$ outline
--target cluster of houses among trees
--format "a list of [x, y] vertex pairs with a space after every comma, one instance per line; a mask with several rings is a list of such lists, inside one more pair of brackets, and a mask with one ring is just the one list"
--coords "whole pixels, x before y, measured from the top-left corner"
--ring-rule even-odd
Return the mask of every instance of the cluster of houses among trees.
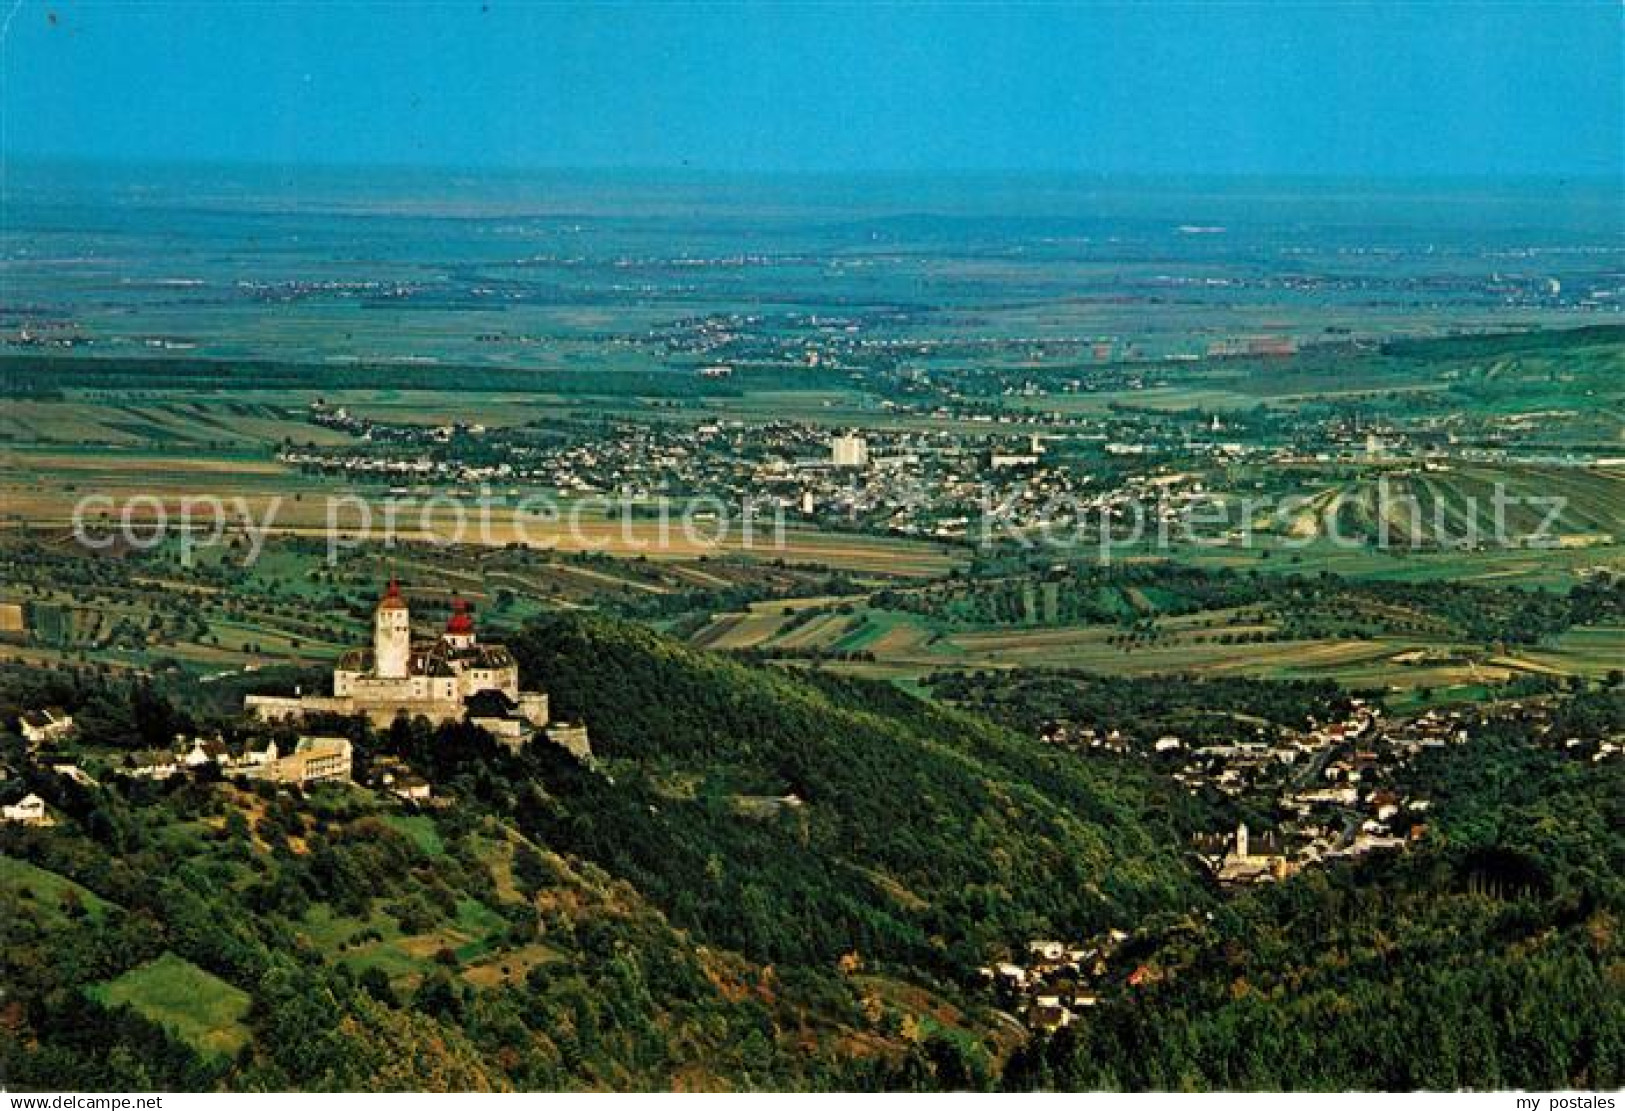
[[250, 779], [300, 786], [324, 782], [351, 782], [354, 750], [348, 738], [337, 736], [301, 736], [290, 750], [284, 752], [274, 738], [232, 746], [222, 739], [178, 738], [181, 743], [176, 750], [152, 750], [133, 756], [129, 773], [134, 777], [160, 780], [206, 768], [217, 769], [224, 777]]
[[1122, 974], [1127, 965], [1121, 959], [1121, 951], [1134, 935], [1121, 929], [1113, 928], [1079, 943], [1037, 938], [1027, 942], [1023, 955], [978, 969], [981, 980], [992, 987], [1001, 1003], [1033, 1029], [1050, 1033], [1073, 1024], [1087, 1009], [1094, 1008], [1119, 983], [1126, 988], [1138, 987], [1156, 978], [1155, 970], [1141, 966]]

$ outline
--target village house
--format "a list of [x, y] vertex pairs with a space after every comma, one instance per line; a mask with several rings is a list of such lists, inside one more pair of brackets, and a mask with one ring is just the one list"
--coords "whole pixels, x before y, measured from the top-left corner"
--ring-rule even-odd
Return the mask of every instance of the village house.
[[1066, 946], [1059, 941], [1051, 940], [1033, 940], [1028, 942], [1027, 946], [1029, 958], [1036, 964], [1054, 965], [1062, 961], [1066, 952]]
[[52, 824], [43, 799], [36, 794], [30, 793], [16, 803], [0, 807], [0, 822], [36, 826], [43, 826]]
[[182, 765], [174, 752], [160, 749], [138, 751], [127, 758], [127, 773], [133, 777], [160, 780], [168, 779], [179, 771]]
[[413, 773], [405, 773], [392, 777], [390, 782], [386, 783], [386, 787], [390, 794], [400, 799], [417, 803], [426, 803], [432, 800], [432, 786], [428, 780]]
[[1021, 966], [1006, 962], [998, 964], [994, 971], [997, 982], [1002, 986], [1008, 989], [1019, 989], [1026, 985], [1028, 977], [1026, 969]]
[[373, 758], [370, 768], [370, 786], [402, 800], [417, 803], [427, 803], [433, 800], [432, 785], [427, 779], [418, 774], [397, 756], [384, 755]]
[[19, 719], [19, 730], [24, 739], [32, 745], [38, 746], [61, 738], [71, 732], [74, 723], [72, 717], [58, 706], [25, 712]]
[[197, 768], [208, 764], [223, 765], [230, 759], [230, 752], [223, 740], [218, 737], [211, 740], [200, 738], [194, 738], [190, 747], [185, 755], [181, 757], [181, 763], [188, 768]]
[[92, 788], [99, 786], [98, 781], [77, 765], [71, 762], [52, 764], [48, 768], [55, 774], [83, 787]]
[[1028, 1014], [1028, 1021], [1031, 1026], [1044, 1032], [1051, 1033], [1070, 1025], [1074, 1018], [1072, 1012], [1065, 1007], [1061, 1006], [1057, 997], [1043, 997], [1043, 1001], [1035, 1001]]
[[1371, 791], [1366, 801], [1371, 806], [1377, 822], [1386, 822], [1400, 813], [1401, 798], [1394, 791], [1385, 789]]

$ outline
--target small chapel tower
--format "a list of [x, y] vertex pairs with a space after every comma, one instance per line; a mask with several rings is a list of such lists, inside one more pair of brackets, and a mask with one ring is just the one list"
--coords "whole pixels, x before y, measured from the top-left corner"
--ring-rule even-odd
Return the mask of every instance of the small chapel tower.
[[475, 643], [475, 631], [472, 617], [468, 610], [467, 603], [460, 597], [455, 597], [452, 604], [453, 611], [447, 623], [443, 639], [449, 647], [461, 650], [472, 648]]

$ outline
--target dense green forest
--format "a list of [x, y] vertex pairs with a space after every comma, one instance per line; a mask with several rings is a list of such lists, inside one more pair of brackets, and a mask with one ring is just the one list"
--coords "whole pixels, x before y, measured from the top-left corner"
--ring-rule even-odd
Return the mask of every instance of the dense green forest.
[[[41, 792], [61, 820], [57, 827], [0, 832], [5, 907], [3, 1071], [17, 1088], [313, 1088], [1616, 1087], [1625, 1076], [1625, 883], [1625, 792], [1619, 762], [1577, 761], [1516, 718], [1483, 729], [1482, 740], [1431, 755], [1420, 770], [1440, 807], [1430, 836], [1405, 856], [1330, 869], [1239, 895], [1221, 895], [1187, 858], [1185, 797], [1139, 764], [1086, 761], [979, 717], [876, 684], [780, 671], [694, 650], [646, 629], [598, 617], [562, 616], [531, 625], [511, 643], [527, 675], [544, 676], [558, 714], [591, 724], [597, 767], [545, 745], [510, 754], [477, 729], [402, 723], [379, 733], [349, 722], [362, 779], [376, 760], [404, 756], [456, 803], [420, 813], [361, 788], [247, 791], [201, 775], [152, 784], [112, 772], [95, 788], [32, 770], [4, 787]], [[1036, 936], [1082, 937], [1112, 927], [1131, 933], [1115, 982], [1083, 1022], [1022, 1045], [974, 969]], [[98, 744], [133, 750], [176, 728], [217, 724], [209, 703], [176, 704], [183, 691], [89, 674], [9, 668], [0, 677], [4, 710], [46, 696], [85, 714]], [[1542, 730], [1601, 737], [1625, 728], [1625, 696], [1613, 690], [1568, 696]], [[187, 988], [220, 1007], [212, 1043], [127, 1002]], [[1286, 719], [1331, 697], [1309, 684], [1275, 708], [1245, 686], [1214, 691]], [[8, 739], [4, 762], [25, 766], [20, 739]]]
[[1138, 742], [1149, 742], [1164, 734], [1199, 737], [1212, 744], [1279, 736], [1283, 728], [1304, 729], [1314, 721], [1329, 721], [1345, 715], [1352, 704], [1349, 694], [1331, 680], [1263, 680], [1234, 677], [1183, 677], [1175, 684], [1165, 678], [1111, 677], [1081, 670], [1028, 668], [1015, 671], [942, 671], [926, 678], [933, 697], [957, 706], [969, 708], [1033, 736], [1048, 722], [1071, 721], [1105, 725]]

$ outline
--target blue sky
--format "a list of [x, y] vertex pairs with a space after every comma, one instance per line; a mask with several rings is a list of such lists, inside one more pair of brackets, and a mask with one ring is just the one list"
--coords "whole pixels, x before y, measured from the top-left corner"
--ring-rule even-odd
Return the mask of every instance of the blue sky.
[[744, 5], [482, 3], [102, 2], [20, 0], [3, 46], [7, 154], [149, 160], [494, 167], [666, 167], [766, 171], [1042, 171], [1169, 174], [1302, 174], [1368, 176], [1597, 176], [1621, 173], [1625, 107], [1618, 0], [1580, 3], [1206, 3], [874, 5], [769, 3]]

